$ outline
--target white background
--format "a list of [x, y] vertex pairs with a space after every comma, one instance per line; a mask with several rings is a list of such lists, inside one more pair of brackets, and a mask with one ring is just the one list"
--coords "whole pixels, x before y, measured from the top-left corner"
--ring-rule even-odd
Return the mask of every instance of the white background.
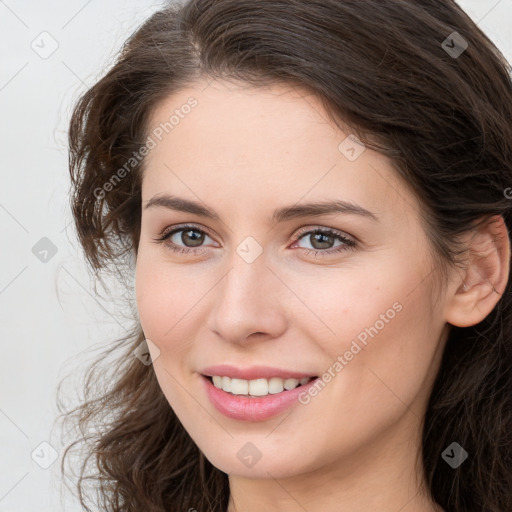
[[[76, 243], [68, 205], [68, 181], [66, 133], [72, 105], [81, 93], [103, 75], [127, 36], [154, 11], [163, 6], [162, 2], [123, 0], [72, 0], [65, 2], [37, 2], [33, 0], [0, 0], [0, 235], [0, 330], [2, 351], [0, 361], [0, 512], [37, 512], [82, 511], [73, 498], [60, 499], [59, 459], [48, 469], [43, 469], [30, 457], [34, 449], [42, 457], [40, 442], [49, 442], [60, 453], [59, 434], [52, 427], [56, 413], [56, 385], [78, 365], [86, 365], [98, 352], [80, 353], [85, 349], [107, 343], [123, 332], [123, 322], [106, 312], [95, 297], [92, 280], [88, 274]], [[460, 4], [508, 58], [512, 62], [512, 0], [460, 0]], [[41, 58], [30, 46], [46, 30], [58, 43], [58, 49], [47, 59]], [[32, 253], [32, 247], [43, 237], [48, 237], [57, 248], [57, 253], [45, 264]]]

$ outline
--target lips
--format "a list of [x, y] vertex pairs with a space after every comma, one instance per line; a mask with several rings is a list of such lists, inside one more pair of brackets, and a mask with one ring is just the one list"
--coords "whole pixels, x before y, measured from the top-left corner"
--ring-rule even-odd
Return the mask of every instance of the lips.
[[219, 376], [225, 376], [231, 378], [243, 379], [248, 381], [262, 378], [269, 379], [274, 377], [283, 379], [284, 380], [293, 378], [299, 380], [306, 378], [316, 377], [316, 373], [306, 373], [272, 367], [262, 366], [253, 366], [245, 369], [225, 364], [223, 365], [219, 365], [207, 367], [200, 371], [200, 373], [208, 377]]
[[[314, 375], [305, 373], [261, 366], [243, 369], [228, 365], [219, 365], [202, 369], [202, 378], [207, 396], [215, 408], [224, 415], [232, 419], [252, 422], [265, 420], [277, 415], [292, 406], [298, 403], [299, 393], [306, 392], [308, 388], [316, 383], [317, 379]], [[237, 387], [235, 394], [218, 387], [214, 383], [214, 378], [219, 384], [219, 376], [222, 380], [237, 381], [236, 386], [242, 381], [249, 382], [248, 394], [242, 393], [246, 390]], [[265, 389], [258, 387], [264, 383], [256, 381], [280, 381], [290, 383], [280, 391], [276, 388], [272, 394], [269, 388]], [[256, 382], [255, 394], [251, 396], [251, 381]], [[292, 386], [296, 381], [297, 387]]]

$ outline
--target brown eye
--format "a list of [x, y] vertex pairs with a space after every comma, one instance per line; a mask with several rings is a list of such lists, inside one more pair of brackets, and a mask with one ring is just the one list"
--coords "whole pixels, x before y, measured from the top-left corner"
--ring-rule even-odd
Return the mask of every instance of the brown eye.
[[314, 249], [329, 249], [335, 241], [335, 237], [332, 235], [324, 233], [317, 232], [312, 234], [304, 235], [309, 237], [310, 242]]
[[187, 230], [180, 230], [175, 232], [175, 234], [181, 233], [181, 237], [177, 237], [187, 246], [191, 247], [195, 247], [199, 246], [204, 242], [205, 234], [196, 229], [189, 229]]
[[[328, 255], [347, 250], [354, 250], [356, 247], [356, 242], [349, 238], [337, 232], [330, 229], [321, 229], [319, 228], [308, 231], [304, 229], [298, 235], [296, 245], [303, 240], [309, 242], [310, 247], [298, 246], [308, 251], [312, 251], [316, 255]], [[335, 245], [338, 240], [338, 245]]]
[[167, 230], [154, 241], [162, 243], [171, 250], [181, 253], [196, 253], [203, 252], [204, 248], [203, 245], [206, 237], [211, 239], [208, 234], [201, 229], [190, 225], [186, 225], [171, 230]]

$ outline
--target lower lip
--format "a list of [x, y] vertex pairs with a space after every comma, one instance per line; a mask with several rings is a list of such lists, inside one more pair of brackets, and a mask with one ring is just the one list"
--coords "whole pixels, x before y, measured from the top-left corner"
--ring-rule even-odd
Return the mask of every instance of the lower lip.
[[306, 384], [293, 389], [274, 394], [270, 394], [262, 397], [257, 397], [251, 398], [239, 395], [234, 395], [215, 387], [208, 377], [202, 376], [203, 381], [205, 382], [206, 392], [211, 402], [216, 409], [227, 417], [237, 420], [246, 421], [263, 421], [277, 415], [298, 402], [298, 396], [303, 392], [307, 392], [308, 388], [313, 385], [317, 381], [317, 377]]

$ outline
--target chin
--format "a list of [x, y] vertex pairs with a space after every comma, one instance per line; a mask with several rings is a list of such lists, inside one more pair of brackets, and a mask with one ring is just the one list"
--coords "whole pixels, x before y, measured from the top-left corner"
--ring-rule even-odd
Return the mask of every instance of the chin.
[[313, 461], [309, 462], [303, 459], [297, 459], [302, 455], [296, 445], [290, 453], [283, 451], [283, 446], [278, 443], [274, 445], [267, 440], [258, 442], [255, 438], [253, 443], [247, 439], [241, 440], [231, 439], [231, 445], [228, 450], [225, 444], [222, 451], [218, 451], [218, 446], [207, 447], [203, 452], [212, 465], [230, 476], [238, 476], [246, 478], [261, 479], [275, 478], [280, 479], [290, 478], [315, 469]]

